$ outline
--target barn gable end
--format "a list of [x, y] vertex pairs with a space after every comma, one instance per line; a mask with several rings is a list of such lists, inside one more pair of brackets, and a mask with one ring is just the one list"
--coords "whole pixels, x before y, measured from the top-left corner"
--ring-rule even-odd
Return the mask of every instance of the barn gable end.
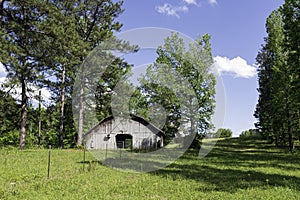
[[165, 136], [164, 132], [142, 118], [135, 115], [131, 115], [131, 118], [114, 117], [112, 116], [106, 118], [99, 122], [98, 124], [85, 134], [86, 147], [89, 149], [115, 149], [119, 148], [142, 149], [146, 149], [162, 147], [164, 143]]

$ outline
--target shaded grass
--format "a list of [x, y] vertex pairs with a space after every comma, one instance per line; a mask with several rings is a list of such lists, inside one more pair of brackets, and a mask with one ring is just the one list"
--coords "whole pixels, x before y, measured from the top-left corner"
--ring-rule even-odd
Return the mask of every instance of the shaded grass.
[[265, 141], [245, 140], [233, 138], [219, 141], [214, 149], [204, 158], [197, 157], [198, 151], [190, 150], [174, 163], [163, 169], [149, 173], [136, 173], [125, 171], [119, 171], [102, 165], [90, 154], [86, 153], [86, 162], [83, 164], [83, 150], [51, 150], [51, 164], [50, 179], [47, 179], [47, 150], [0, 150], [0, 199], [298, 199], [300, 195], [300, 160], [299, 153], [291, 154], [282, 149], [276, 149]]

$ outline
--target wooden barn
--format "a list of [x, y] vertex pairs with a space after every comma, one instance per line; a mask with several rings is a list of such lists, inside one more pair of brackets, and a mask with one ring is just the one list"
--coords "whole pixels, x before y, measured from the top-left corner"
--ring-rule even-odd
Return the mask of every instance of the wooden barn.
[[156, 148], [163, 147], [165, 135], [164, 132], [142, 118], [135, 115], [131, 115], [130, 118], [115, 117], [111, 116], [106, 118], [101, 121], [89, 131], [84, 135], [85, 140], [87, 149], [116, 149], [120, 148], [137, 149], [152, 149]]

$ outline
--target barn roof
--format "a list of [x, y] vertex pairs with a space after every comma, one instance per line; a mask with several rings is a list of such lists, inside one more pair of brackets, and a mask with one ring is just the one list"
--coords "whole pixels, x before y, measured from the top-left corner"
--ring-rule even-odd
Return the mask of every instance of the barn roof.
[[[163, 136], [164, 137], [166, 136], [164, 132], [160, 129], [158, 128], [154, 125], [143, 118], [139, 116], [132, 114], [130, 114], [130, 119], [134, 121], [136, 121], [144, 125], [145, 126], [155, 134], [159, 136]], [[102, 120], [90, 130], [84, 135], [87, 135], [91, 133], [93, 129], [106, 122], [114, 119], [114, 116], [110, 116], [106, 118], [105, 118]], [[120, 118], [122, 118], [121, 116]]]

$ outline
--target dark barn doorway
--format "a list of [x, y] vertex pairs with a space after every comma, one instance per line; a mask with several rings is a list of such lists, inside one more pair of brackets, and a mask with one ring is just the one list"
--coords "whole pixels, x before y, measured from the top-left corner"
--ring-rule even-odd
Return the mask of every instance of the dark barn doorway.
[[116, 140], [117, 148], [126, 148], [124, 149], [130, 148], [131, 150], [132, 146], [132, 135], [128, 134], [117, 134], [116, 136]]

